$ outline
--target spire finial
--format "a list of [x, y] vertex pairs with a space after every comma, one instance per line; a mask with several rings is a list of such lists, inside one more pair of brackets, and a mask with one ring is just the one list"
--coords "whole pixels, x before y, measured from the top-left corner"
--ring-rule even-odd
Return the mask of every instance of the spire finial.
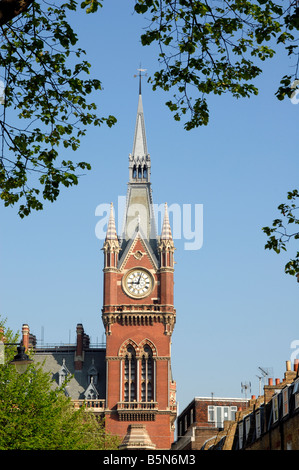
[[[146, 72], [147, 69], [145, 69], [141, 68], [141, 65], [140, 63], [140, 67], [138, 70], [137, 68], [139, 79], [139, 95], [141, 95], [141, 83], [142, 77], [147, 75], [148, 74], [144, 73], [144, 75], [142, 75], [142, 71], [143, 72]], [[138, 75], [134, 75], [135, 77]]]

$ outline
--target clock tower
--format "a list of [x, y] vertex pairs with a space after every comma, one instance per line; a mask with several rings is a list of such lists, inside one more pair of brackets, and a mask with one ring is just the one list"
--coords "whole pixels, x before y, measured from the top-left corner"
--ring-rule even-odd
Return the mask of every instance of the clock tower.
[[113, 205], [111, 209], [104, 246], [104, 289], [102, 315], [106, 336], [106, 368], [107, 372], [105, 420], [107, 431], [120, 436], [122, 442], [121, 449], [169, 449], [174, 439], [174, 423], [176, 416], [176, 385], [172, 377], [171, 364], [171, 341], [176, 315], [173, 299], [174, 247], [166, 203], [161, 235], [157, 236], [151, 188], [151, 162], [147, 147], [141, 90], [139, 86], [139, 94], [136, 124], [132, 152], [129, 156], [129, 178], [125, 213], [122, 231], [119, 237], [116, 230]]

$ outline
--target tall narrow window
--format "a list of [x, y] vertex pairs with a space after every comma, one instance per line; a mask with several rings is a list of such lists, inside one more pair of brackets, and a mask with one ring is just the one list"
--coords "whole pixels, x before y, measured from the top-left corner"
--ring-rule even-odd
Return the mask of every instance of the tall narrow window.
[[282, 390], [283, 402], [283, 416], [286, 416], [289, 412], [289, 408], [288, 391], [288, 387], [287, 387]]
[[255, 415], [256, 432], [256, 438], [258, 439], [261, 435], [261, 414], [260, 410], [258, 410]]
[[131, 346], [127, 346], [127, 353], [125, 357], [124, 372], [124, 402], [130, 402], [136, 400], [136, 360], [134, 348]]
[[153, 363], [152, 352], [149, 346], [145, 345], [142, 357], [141, 364], [141, 402], [150, 402], [153, 398]]
[[273, 396], [272, 401], [273, 420], [273, 424], [274, 423], [277, 421], [278, 421], [279, 416], [278, 403], [278, 396], [277, 394]]

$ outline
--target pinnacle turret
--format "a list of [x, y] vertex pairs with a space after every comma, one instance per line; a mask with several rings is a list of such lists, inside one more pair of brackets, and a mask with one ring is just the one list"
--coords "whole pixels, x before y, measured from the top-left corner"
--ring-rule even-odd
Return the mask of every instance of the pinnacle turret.
[[172, 234], [169, 220], [168, 211], [168, 207], [166, 202], [165, 205], [165, 211], [162, 229], [160, 240], [172, 240]]
[[160, 267], [169, 269], [169, 268], [173, 269], [174, 263], [173, 252], [174, 254], [175, 249], [169, 220], [167, 203], [165, 203], [165, 211], [159, 245], [158, 247], [160, 255]]
[[110, 214], [108, 223], [106, 236], [106, 240], [118, 240], [116, 229], [115, 222], [114, 214], [113, 203], [111, 203], [110, 208]]
[[105, 268], [117, 267], [118, 259], [118, 255], [120, 250], [120, 246], [116, 230], [114, 215], [113, 205], [111, 202], [110, 213], [107, 229], [105, 241], [103, 247], [105, 254]]

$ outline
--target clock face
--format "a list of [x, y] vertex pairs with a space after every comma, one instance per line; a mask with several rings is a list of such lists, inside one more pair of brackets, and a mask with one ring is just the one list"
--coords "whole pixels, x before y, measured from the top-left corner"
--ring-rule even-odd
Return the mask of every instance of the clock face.
[[132, 270], [127, 273], [124, 279], [124, 287], [127, 294], [133, 297], [144, 297], [148, 295], [151, 291], [153, 286], [153, 280], [151, 274], [146, 270], [139, 268], [137, 268]]

